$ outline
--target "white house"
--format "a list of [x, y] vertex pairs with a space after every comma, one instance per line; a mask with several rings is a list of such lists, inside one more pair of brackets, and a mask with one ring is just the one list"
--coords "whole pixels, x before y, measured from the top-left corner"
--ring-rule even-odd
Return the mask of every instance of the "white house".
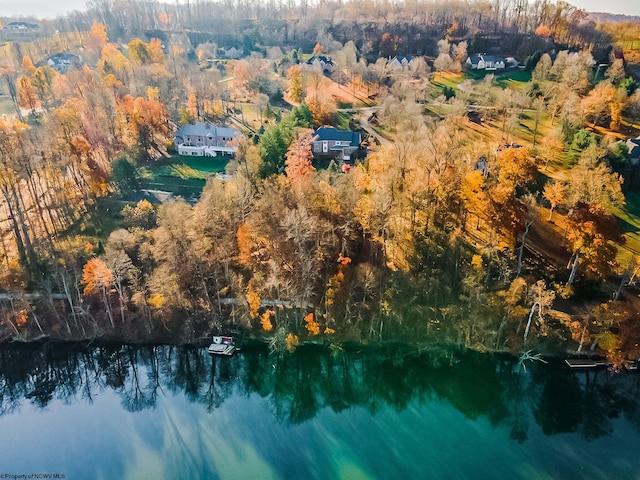
[[242, 133], [232, 128], [212, 125], [208, 123], [200, 122], [194, 125], [183, 125], [176, 133], [174, 140], [174, 144], [177, 151], [180, 155], [191, 156], [209, 156], [214, 157], [218, 154], [233, 154], [237, 149], [235, 140], [241, 136]]
[[393, 58], [389, 58], [387, 65], [389, 68], [396, 69], [404, 69], [410, 66], [413, 61], [413, 57], [409, 56], [394, 56]]
[[332, 73], [334, 68], [334, 64], [330, 57], [322, 55], [314, 55], [307, 60], [306, 64], [314, 68], [318, 68], [324, 73]]
[[506, 68], [506, 62], [504, 58], [496, 56], [484, 54], [475, 54], [468, 57], [466, 61], [466, 66], [471, 69], [483, 70], [487, 70], [492, 71], [504, 69]]
[[71, 68], [79, 68], [82, 64], [82, 57], [80, 56], [67, 53], [59, 53], [61, 54], [56, 54], [49, 57], [46, 62], [52, 69], [59, 73], [65, 73]]

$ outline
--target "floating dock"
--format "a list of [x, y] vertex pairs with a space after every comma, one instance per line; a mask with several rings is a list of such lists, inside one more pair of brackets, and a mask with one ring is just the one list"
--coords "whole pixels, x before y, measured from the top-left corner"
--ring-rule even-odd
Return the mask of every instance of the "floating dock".
[[566, 359], [565, 362], [568, 367], [576, 369], [586, 369], [607, 367], [611, 364], [605, 359]]

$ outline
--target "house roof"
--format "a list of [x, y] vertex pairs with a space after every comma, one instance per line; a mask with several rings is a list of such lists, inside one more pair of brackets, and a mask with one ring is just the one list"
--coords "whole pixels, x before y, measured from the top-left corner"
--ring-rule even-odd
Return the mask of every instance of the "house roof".
[[477, 54], [479, 53], [469, 56], [468, 58], [471, 63], [475, 65], [479, 63], [480, 60], [482, 60], [486, 63], [487, 62], [498, 62], [500, 61], [505, 62], [505, 59], [502, 57], [492, 55], [482, 54]]
[[39, 28], [39, 25], [25, 22], [23, 21], [14, 21], [7, 24], [6, 23], [6, 28], [12, 28], [10, 27], [17, 28], [27, 28], [34, 29]]
[[630, 158], [640, 158], [640, 137], [633, 139], [628, 139], [626, 142], [628, 149]]
[[321, 64], [329, 64], [333, 65], [333, 62], [330, 57], [325, 56], [321, 55], [314, 55], [308, 59], [306, 63], [310, 65], [314, 63], [317, 59]]
[[73, 62], [77, 61], [81, 61], [79, 56], [67, 53], [60, 53], [51, 56], [47, 59], [49, 60], [55, 64], [61, 63], [65, 61]]
[[182, 126], [176, 133], [176, 137], [181, 136], [188, 135], [216, 137], [237, 137], [241, 135], [240, 132], [232, 128], [217, 126], [202, 122], [198, 122], [195, 126], [191, 124]]
[[413, 60], [413, 57], [411, 56], [395, 56], [388, 62], [398, 61], [396, 62], [402, 63], [404, 62], [408, 64]]
[[355, 147], [359, 146], [361, 139], [360, 133], [352, 131], [337, 130], [336, 128], [330, 127], [321, 127], [316, 130], [314, 134], [317, 141], [349, 141], [351, 146]]

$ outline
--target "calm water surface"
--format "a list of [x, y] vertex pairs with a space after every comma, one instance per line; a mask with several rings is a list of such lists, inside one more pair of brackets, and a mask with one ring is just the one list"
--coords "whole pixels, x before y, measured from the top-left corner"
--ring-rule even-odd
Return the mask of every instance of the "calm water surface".
[[230, 358], [211, 358], [205, 350], [170, 347], [136, 347], [127, 345], [96, 348], [50, 347], [0, 350], [0, 474], [59, 473], [70, 479], [250, 479], [488, 478], [615, 479], [640, 478], [640, 415], [638, 374], [574, 373], [559, 363], [527, 365], [527, 372], [510, 358], [459, 352], [383, 352], [333, 351], [307, 348], [279, 357], [263, 351], [248, 351]]

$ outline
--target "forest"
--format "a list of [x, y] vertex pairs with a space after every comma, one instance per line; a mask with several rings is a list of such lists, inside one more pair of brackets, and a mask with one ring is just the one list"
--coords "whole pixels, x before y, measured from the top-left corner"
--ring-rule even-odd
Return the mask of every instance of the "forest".
[[[300, 343], [403, 342], [418, 345], [453, 345], [484, 351], [598, 352], [619, 366], [640, 357], [637, 276], [640, 266], [640, 187], [633, 138], [639, 136], [640, 93], [633, 75], [640, 23], [597, 22], [568, 3], [543, 0], [349, 2], [201, 2], [178, 4], [138, 1], [91, 0], [88, 10], [45, 22], [28, 32], [0, 30], [0, 70], [2, 77], [0, 135], [0, 341], [104, 339], [198, 344], [214, 333], [235, 332], [266, 341], [273, 351], [293, 351]], [[180, 126], [200, 122], [232, 127], [243, 133], [233, 158], [206, 158], [198, 164], [177, 154], [173, 139]], [[363, 140], [357, 159], [318, 159], [312, 151], [314, 129], [324, 126], [360, 132]], [[510, 59], [511, 67], [491, 72], [468, 69], [471, 57], [488, 53]], [[62, 52], [73, 60], [61, 70], [50, 60]], [[335, 68], [326, 71], [309, 61], [329, 57]], [[393, 66], [392, 57], [407, 59], [408, 65]]]

